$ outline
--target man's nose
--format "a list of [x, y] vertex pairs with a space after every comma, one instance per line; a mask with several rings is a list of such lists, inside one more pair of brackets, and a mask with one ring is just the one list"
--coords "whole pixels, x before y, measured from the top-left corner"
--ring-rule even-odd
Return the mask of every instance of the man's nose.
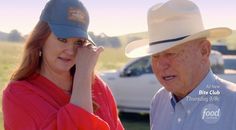
[[161, 69], [167, 69], [170, 65], [170, 60], [164, 55], [162, 55], [158, 57], [157, 62], [158, 63], [156, 63], [158, 68]]

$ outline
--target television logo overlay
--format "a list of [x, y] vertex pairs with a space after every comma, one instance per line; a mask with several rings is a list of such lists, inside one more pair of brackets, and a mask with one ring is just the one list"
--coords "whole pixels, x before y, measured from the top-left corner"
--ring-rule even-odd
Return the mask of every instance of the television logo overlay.
[[208, 104], [204, 106], [201, 112], [202, 121], [203, 119], [206, 123], [210, 124], [214, 124], [218, 122], [220, 118], [221, 114], [221, 111], [219, 107], [213, 104]]

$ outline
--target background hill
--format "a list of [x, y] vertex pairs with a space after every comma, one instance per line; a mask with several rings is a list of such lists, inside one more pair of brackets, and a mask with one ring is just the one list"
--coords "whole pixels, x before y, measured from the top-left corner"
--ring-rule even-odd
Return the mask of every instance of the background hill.
[[[141, 32], [128, 34], [117, 36], [109, 36], [104, 33], [98, 34], [100, 35], [96, 35], [92, 32], [89, 32], [89, 34], [94, 41], [97, 45], [101, 45], [105, 47], [117, 48], [121, 48], [126, 45], [126, 44], [135, 40], [143, 39], [144, 38], [148, 38], [148, 33], [146, 32]], [[5, 41], [16, 42], [20, 43], [24, 42], [28, 35], [22, 36], [21, 33], [16, 30], [13, 30], [9, 33], [5, 33], [0, 31], [0, 41]], [[220, 42], [227, 45], [229, 49], [236, 49], [236, 30], [233, 30], [233, 32], [231, 36], [230, 36], [225, 40], [220, 40]], [[214, 44], [218, 44], [219, 42], [216, 41], [212, 43]]]
[[118, 36], [123, 46], [129, 43], [130, 42], [137, 40], [144, 39], [144, 38], [148, 38], [148, 33], [146, 32], [140, 32], [138, 33], [133, 33], [124, 35]]
[[8, 36], [8, 33], [5, 33], [0, 31], [0, 40], [2, 41], [6, 41]]

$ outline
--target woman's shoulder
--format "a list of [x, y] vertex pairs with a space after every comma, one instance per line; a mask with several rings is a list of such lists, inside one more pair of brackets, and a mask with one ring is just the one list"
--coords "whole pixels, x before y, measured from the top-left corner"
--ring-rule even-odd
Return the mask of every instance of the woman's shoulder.
[[15, 80], [17, 81], [13, 80], [12, 81], [8, 81], [10, 82], [8, 83], [5, 90], [10, 90], [15, 88], [19, 88], [27, 85], [27, 81], [25, 80]]
[[9, 94], [9, 93], [13, 94], [17, 94], [24, 93], [28, 91], [32, 91], [31, 90], [29, 86], [31, 86], [31, 84], [26, 80], [18, 80], [16, 81], [10, 81], [5, 88], [3, 92], [5, 94]]
[[96, 74], [94, 77], [94, 80], [93, 85], [102, 87], [106, 87], [107, 85], [106, 84], [99, 75]]
[[108, 86], [102, 79], [99, 75], [95, 75], [93, 85], [93, 90], [105, 91], [109, 91], [109, 87]]

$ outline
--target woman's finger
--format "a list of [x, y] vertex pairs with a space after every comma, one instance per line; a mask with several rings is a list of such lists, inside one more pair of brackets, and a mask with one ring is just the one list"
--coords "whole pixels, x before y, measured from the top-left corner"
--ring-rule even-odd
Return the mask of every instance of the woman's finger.
[[97, 47], [92, 44], [88, 44], [87, 47], [90, 48], [95, 48]]
[[103, 50], [104, 52], [104, 47], [100, 46], [98, 47], [97, 47], [96, 51], [99, 55]]

